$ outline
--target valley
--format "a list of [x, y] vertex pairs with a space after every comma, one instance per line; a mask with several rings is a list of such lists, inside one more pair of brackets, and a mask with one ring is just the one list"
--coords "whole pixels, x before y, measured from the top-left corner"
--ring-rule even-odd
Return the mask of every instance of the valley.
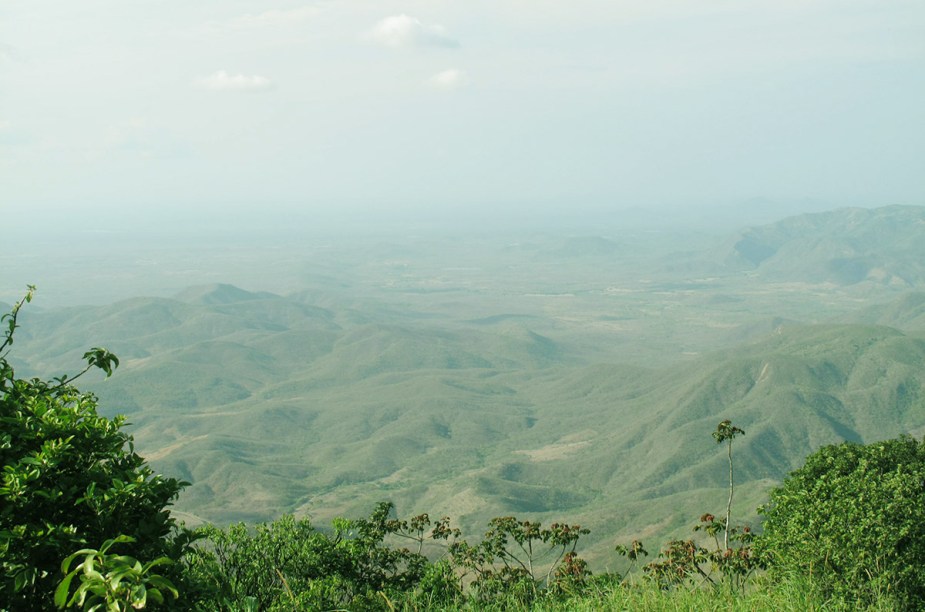
[[[5, 260], [40, 288], [34, 307], [23, 311], [14, 357], [18, 374], [49, 376], [75, 370], [85, 349], [104, 345], [122, 359], [115, 376], [83, 385], [99, 395], [104, 412], [128, 414], [138, 451], [159, 471], [191, 482], [174, 508], [188, 523], [270, 520], [291, 511], [322, 524], [339, 515], [364, 516], [377, 501], [392, 500], [400, 514], [448, 515], [471, 536], [499, 515], [577, 522], [591, 529], [587, 558], [606, 566], [615, 543], [642, 536], [653, 548], [670, 536], [686, 535], [700, 514], [722, 508], [727, 478], [725, 456], [709, 435], [727, 417], [747, 432], [735, 445], [737, 483], [735, 517], [754, 522], [767, 490], [822, 444], [925, 434], [925, 332], [925, 207], [887, 207], [817, 212], [723, 234], [642, 231], [613, 224], [592, 232], [432, 232], [334, 237], [315, 232], [286, 234], [249, 251], [231, 241], [190, 246], [142, 243], [128, 260], [99, 263], [92, 248], [54, 273], [51, 261], [30, 268], [28, 251]], [[99, 303], [44, 306], [43, 272], [60, 292], [81, 284]], [[3, 301], [12, 302], [15, 292], [4, 284]]]

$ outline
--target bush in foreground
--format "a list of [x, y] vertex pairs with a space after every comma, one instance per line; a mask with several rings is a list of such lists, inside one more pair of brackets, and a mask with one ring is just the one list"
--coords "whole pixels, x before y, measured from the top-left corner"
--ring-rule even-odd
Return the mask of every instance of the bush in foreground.
[[123, 552], [139, 559], [150, 560], [166, 556], [178, 559], [182, 543], [171, 538], [176, 526], [167, 509], [186, 483], [155, 475], [143, 459], [132, 450], [132, 437], [122, 431], [124, 417], [109, 419], [97, 414], [96, 396], [78, 391], [71, 382], [95, 366], [110, 375], [119, 360], [102, 348], [86, 352], [87, 367], [74, 377], [62, 376], [50, 381], [17, 379], [7, 357], [13, 343], [19, 309], [32, 298], [32, 288], [2, 319], [5, 328], [0, 346], [0, 487], [0, 608], [31, 610], [53, 609], [53, 594], [64, 575], [60, 568], [63, 560], [78, 549], [97, 546], [120, 536], [128, 536]]
[[925, 445], [908, 436], [866, 445], [846, 443], [824, 447], [807, 458], [804, 466], [792, 473], [781, 486], [771, 492], [769, 504], [761, 510], [765, 517], [764, 532], [758, 544], [773, 573], [809, 576], [825, 596], [855, 602], [860, 608], [889, 597], [899, 609], [921, 609], [925, 604]]

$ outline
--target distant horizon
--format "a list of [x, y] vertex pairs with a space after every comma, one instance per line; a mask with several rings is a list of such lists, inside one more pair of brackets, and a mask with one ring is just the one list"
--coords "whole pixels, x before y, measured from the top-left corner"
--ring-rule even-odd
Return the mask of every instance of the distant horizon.
[[714, 229], [719, 232], [735, 231], [749, 226], [775, 222], [785, 217], [850, 208], [874, 209], [890, 206], [925, 206], [925, 202], [831, 202], [806, 198], [779, 201], [757, 196], [748, 199], [712, 202], [693, 207], [678, 203], [596, 205], [579, 202], [570, 207], [560, 203], [511, 201], [494, 207], [486, 204], [454, 209], [437, 210], [410, 206], [400, 211], [346, 206], [321, 213], [309, 208], [280, 208], [271, 203], [189, 207], [169, 206], [132, 211], [118, 209], [85, 211], [78, 208], [62, 211], [35, 209], [13, 213], [10, 224], [15, 233], [67, 234], [168, 233], [180, 236], [195, 234], [205, 237], [226, 233], [290, 231], [364, 235], [385, 233], [398, 229], [418, 228], [435, 231], [506, 233], [517, 230], [536, 231], [576, 231], [624, 229], [666, 229], [673, 231]]
[[257, 210], [248, 216], [224, 216], [205, 224], [204, 210], [185, 211], [184, 216], [165, 213], [140, 222], [137, 217], [104, 216], [81, 220], [79, 214], [31, 218], [17, 217], [0, 253], [6, 272], [0, 283], [0, 301], [11, 303], [20, 297], [27, 284], [38, 285], [37, 308], [109, 303], [130, 297], [147, 296], [168, 297], [188, 287], [216, 283], [233, 284], [249, 291], [268, 291], [283, 294], [310, 265], [313, 258], [332, 249], [357, 256], [385, 245], [454, 245], [547, 237], [602, 237], [620, 242], [627, 238], [655, 245], [718, 244], [748, 229], [768, 225], [802, 214], [817, 214], [844, 209], [925, 208], [917, 205], [851, 206], [805, 210], [806, 202], [793, 202], [796, 214], [786, 214], [786, 207], [755, 199], [751, 209], [737, 207], [735, 216], [722, 207], [708, 210], [657, 210], [613, 211], [599, 216], [577, 213], [567, 217], [542, 216], [504, 219], [492, 216], [490, 226], [480, 217], [436, 221], [417, 218], [355, 218], [346, 213], [340, 220], [318, 220], [308, 213], [264, 216]]

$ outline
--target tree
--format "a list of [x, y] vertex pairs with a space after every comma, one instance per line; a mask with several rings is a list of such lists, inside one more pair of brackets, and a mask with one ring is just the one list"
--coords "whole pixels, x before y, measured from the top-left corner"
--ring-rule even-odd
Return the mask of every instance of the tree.
[[134, 450], [132, 437], [121, 430], [126, 423], [123, 415], [110, 419], [97, 414], [97, 399], [93, 394], [80, 392], [71, 383], [92, 368], [99, 368], [109, 376], [118, 365], [118, 359], [103, 348], [93, 348], [84, 355], [88, 365], [76, 376], [61, 376], [50, 381], [17, 379], [7, 358], [12, 347], [20, 309], [33, 298], [34, 286], [2, 319], [5, 328], [0, 350], [0, 460], [3, 466], [0, 476], [0, 609], [53, 609], [53, 592], [63, 577], [61, 562], [77, 550], [126, 535], [125, 553], [137, 559], [178, 558], [189, 539], [172, 537], [178, 532], [167, 508], [187, 483], [157, 475]]
[[837, 596], [861, 608], [883, 598], [892, 599], [896, 609], [921, 609], [925, 604], [925, 445], [907, 436], [866, 445], [851, 443], [826, 446], [809, 456], [803, 466], [789, 475], [782, 484], [771, 492], [769, 504], [759, 510], [765, 517], [764, 532], [755, 545], [769, 563], [772, 572], [781, 575], [794, 573], [810, 577], [825, 597]]
[[[746, 433], [727, 419], [719, 423], [712, 435], [717, 444], [727, 444], [729, 488], [725, 517], [719, 519], [712, 513], [703, 514], [694, 528], [695, 532], [703, 532], [712, 538], [714, 546], [712, 550], [691, 539], [670, 541], [663, 548], [656, 559], [643, 567], [647, 577], [663, 588], [671, 588], [697, 581], [719, 587], [721, 583], [714, 580], [713, 570], [719, 570], [727, 585], [743, 592], [749, 579], [761, 566], [761, 560], [753, 554], [752, 545], [755, 536], [749, 526], [732, 526], [731, 521], [731, 511], [734, 493], [734, 477], [732, 453], [732, 443], [735, 438]], [[626, 555], [628, 549], [619, 546], [616, 551]], [[723, 534], [722, 544], [717, 536]]]
[[[425, 544], [441, 544], [457, 536], [458, 530], [450, 528], [448, 517], [433, 522], [426, 513], [404, 521], [390, 517], [394, 509], [390, 502], [378, 503], [368, 519], [334, 519], [332, 533], [318, 532], [309, 520], [286, 515], [271, 523], [258, 524], [253, 530], [242, 523], [231, 525], [226, 531], [210, 525], [200, 529], [206, 538], [205, 546], [198, 546], [189, 557], [189, 570], [197, 583], [207, 586], [211, 594], [204, 608], [215, 610], [240, 610], [242, 602], [259, 610], [391, 609], [390, 598], [412, 597], [415, 592], [435, 603], [446, 603], [461, 592], [459, 582], [447, 563], [431, 563], [423, 553]], [[393, 545], [401, 541], [413, 543], [415, 550]]]
[[727, 442], [727, 447], [729, 482], [729, 494], [725, 517], [723, 547], [725, 551], [729, 549], [729, 538], [730, 530], [731, 510], [734, 492], [734, 478], [732, 454], [732, 442], [737, 435], [745, 435], [744, 430], [732, 425], [731, 421], [727, 419], [720, 423], [712, 434], [718, 445]]
[[543, 592], [558, 595], [581, 591], [591, 574], [586, 563], [576, 552], [578, 540], [583, 535], [590, 533], [589, 529], [565, 523], [554, 523], [544, 528], [541, 523], [508, 516], [491, 519], [482, 541], [474, 546], [463, 540], [455, 542], [449, 547], [453, 562], [472, 576], [472, 585], [479, 600], [484, 604], [502, 597], [512, 598], [520, 604], [525, 604], [535, 599]]

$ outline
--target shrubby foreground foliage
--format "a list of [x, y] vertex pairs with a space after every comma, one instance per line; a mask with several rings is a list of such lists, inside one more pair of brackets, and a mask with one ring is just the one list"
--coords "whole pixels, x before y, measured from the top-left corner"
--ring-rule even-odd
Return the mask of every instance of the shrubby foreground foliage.
[[849, 443], [824, 447], [809, 457], [801, 468], [792, 473], [781, 486], [771, 492], [770, 502], [763, 510], [765, 521], [760, 546], [775, 573], [795, 572], [814, 576], [816, 584], [824, 594], [867, 605], [888, 596], [902, 610], [925, 607], [925, 444], [907, 437], [865, 445]]
[[317, 530], [309, 520], [288, 516], [251, 528], [243, 524], [190, 531], [175, 524], [168, 507], [187, 483], [155, 474], [134, 451], [122, 416], [110, 420], [97, 414], [97, 398], [74, 388], [73, 381], [95, 366], [110, 376], [119, 359], [100, 347], [86, 352], [87, 367], [77, 375], [47, 381], [17, 379], [8, 359], [20, 308], [32, 298], [32, 289], [3, 319], [5, 328], [0, 350], [0, 458], [4, 459], [0, 493], [0, 610], [34, 610], [73, 606], [85, 609], [276, 610], [515, 609], [562, 610], [700, 608], [747, 609], [919, 609], [925, 607], [925, 458], [923, 444], [907, 437], [869, 445], [847, 444], [822, 448], [771, 494], [762, 535], [732, 523], [733, 439], [746, 433], [725, 419], [712, 436], [726, 448], [729, 464], [729, 494], [724, 515], [704, 514], [694, 529], [698, 538], [668, 542], [650, 563], [641, 564], [648, 553], [639, 540], [615, 550], [631, 562], [632, 573], [593, 575], [578, 552], [579, 540], [589, 530], [566, 523], [542, 524], [513, 517], [494, 518], [477, 542], [466, 541], [446, 516], [434, 521], [427, 513], [401, 521], [390, 503], [380, 503], [366, 519], [335, 519], [331, 530]]
[[[208, 607], [224, 610], [257, 609], [261, 610], [388, 609], [396, 605], [425, 605], [429, 609], [459, 605], [466, 601], [489, 605], [500, 600], [514, 601], [523, 606], [545, 598], [579, 593], [590, 576], [585, 564], [574, 551], [579, 537], [589, 531], [576, 525], [554, 524], [547, 528], [538, 523], [507, 517], [494, 519], [478, 545], [459, 540], [460, 531], [449, 527], [449, 518], [432, 521], [426, 513], [407, 520], [392, 519], [393, 506], [386, 502], [379, 504], [367, 519], [335, 519], [333, 535], [317, 531], [307, 519], [298, 520], [288, 515], [250, 531], [242, 522], [224, 530], [211, 526], [202, 529], [207, 542], [188, 556], [189, 571], [200, 585], [208, 585]], [[425, 557], [425, 547], [437, 553]]]
[[109, 375], [118, 364], [118, 359], [103, 349], [93, 349], [84, 355], [89, 364], [79, 375], [46, 381], [17, 379], [7, 357], [12, 346], [20, 308], [32, 299], [32, 288], [4, 319], [4, 338], [0, 346], [0, 458], [3, 468], [0, 484], [0, 602], [6, 608], [33, 610], [53, 608], [52, 595], [62, 576], [59, 566], [68, 555], [85, 546], [96, 546], [118, 535], [128, 536], [124, 551], [139, 558], [178, 557], [185, 542], [175, 539], [176, 527], [167, 509], [186, 483], [156, 475], [133, 450], [131, 437], [122, 431], [124, 417], [109, 419], [98, 415], [95, 395], [79, 392], [71, 383], [90, 368], [98, 367]]

